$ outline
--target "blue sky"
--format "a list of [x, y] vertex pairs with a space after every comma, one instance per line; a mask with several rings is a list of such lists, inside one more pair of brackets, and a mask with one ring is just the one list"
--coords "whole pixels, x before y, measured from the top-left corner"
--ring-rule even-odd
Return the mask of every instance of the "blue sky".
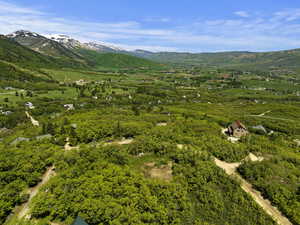
[[264, 51], [300, 48], [300, 0], [254, 0], [250, 1], [236, 0], [211, 0], [207, 1], [193, 0], [150, 0], [104, 0], [70, 0], [66, 1], [60, 0], [0, 0], [0, 33], [6, 34], [21, 29], [29, 30], [47, 35], [52, 34], [65, 34], [83, 41], [100, 41], [122, 47], [126, 49], [142, 49], [156, 51], [174, 51], [205, 52], [228, 51]]

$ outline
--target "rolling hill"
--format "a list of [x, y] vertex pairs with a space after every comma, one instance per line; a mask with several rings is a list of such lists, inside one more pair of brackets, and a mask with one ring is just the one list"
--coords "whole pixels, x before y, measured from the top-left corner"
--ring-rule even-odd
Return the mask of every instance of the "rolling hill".
[[92, 63], [94, 67], [115, 68], [139, 68], [144, 67], [142, 68], [160, 69], [164, 66], [156, 62], [146, 59], [129, 55], [120, 53], [100, 53], [96, 51], [81, 48], [76, 51], [81, 55], [91, 63]]
[[166, 63], [170, 63], [182, 65], [193, 66], [204, 66], [211, 67], [232, 68], [237, 69], [256, 70], [285, 69], [296, 70], [300, 69], [300, 49], [295, 49], [293, 50], [280, 51], [268, 52], [231, 52], [209, 53], [184, 53], [168, 52], [154, 53], [143, 51], [136, 51], [135, 55], [149, 59]]
[[48, 81], [52, 79], [44, 73], [40, 71], [40, 68], [63, 68], [67, 67], [72, 68], [82, 68], [86, 66], [75, 61], [62, 59], [58, 59], [50, 56], [44, 55], [38, 52], [34, 51], [27, 47], [23, 46], [17, 42], [2, 35], [0, 35], [0, 80], [6, 80], [31, 81]]
[[[10, 39], [16, 41], [24, 47], [28, 47], [26, 51], [20, 53], [20, 45], [12, 50], [12, 52], [6, 51], [6, 57], [10, 62], [13, 57], [18, 61], [27, 62], [32, 65], [33, 64], [47, 65], [48, 68], [51, 65], [57, 66], [72, 67], [107, 68], [139, 68], [143, 67], [148, 68], [162, 68], [161, 63], [185, 66], [192, 66], [211, 67], [246, 70], [260, 70], [264, 71], [275, 70], [289, 70], [296, 71], [300, 69], [300, 49], [282, 51], [266, 52], [249, 52], [245, 51], [241, 52], [196, 53], [160, 52], [156, 53], [142, 50], [128, 51], [112, 46], [107, 46], [93, 42], [83, 43], [70, 37], [63, 35], [49, 36], [49, 38], [33, 32], [27, 31], [18, 31], [6, 36]], [[42, 54], [32, 56], [33, 51], [29, 52], [28, 48]]]
[[12, 63], [0, 60], [0, 80], [13, 81], [31, 82], [39, 81], [49, 81], [52, 79], [48, 75], [44, 73], [37, 70], [31, 69], [26, 69]]

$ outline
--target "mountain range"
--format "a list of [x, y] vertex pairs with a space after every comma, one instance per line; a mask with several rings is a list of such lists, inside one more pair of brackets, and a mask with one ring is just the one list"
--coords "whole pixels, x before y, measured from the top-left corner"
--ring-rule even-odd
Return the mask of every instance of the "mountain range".
[[51, 76], [40, 69], [61, 69], [66, 68], [84, 70], [96, 70], [103, 69], [107, 70], [116, 69], [131, 69], [135, 68], [152, 69], [161, 69], [162, 65], [156, 62], [146, 59], [126, 54], [118, 53], [116, 49], [112, 50], [105, 46], [102, 47], [96, 44], [83, 44], [73, 39], [64, 37], [49, 38], [33, 32], [25, 31], [18, 31], [8, 35], [0, 35], [0, 80], [4, 81], [19, 81], [23, 82], [40, 81], [52, 81]]
[[[5, 36], [1, 36], [2, 46], [3, 51], [0, 54], [0, 60], [2, 56], [10, 62], [15, 62], [16, 60], [9, 57], [18, 58], [18, 63], [26, 64], [27, 62], [32, 66], [32, 60], [36, 62], [38, 57], [41, 66], [45, 66], [45, 63], [48, 67], [53, 64], [62, 66], [63, 67], [99, 67], [120, 68], [127, 67], [125, 68], [148, 67], [159, 67], [159, 64], [146, 59], [127, 54], [121, 54], [126, 52], [118, 48], [111, 46], [106, 46], [96, 43], [82, 43], [65, 35], [45, 36], [29, 31], [20, 30]], [[107, 64], [107, 58], [112, 58], [113, 60]], [[25, 54], [27, 59], [26, 61], [22, 59]], [[13, 51], [17, 51], [13, 55]]]
[[33, 32], [21, 30], [5, 36], [8, 38], [34, 51], [50, 57], [63, 59], [72, 64], [95, 66], [124, 67], [157, 67], [161, 64], [171, 64], [181, 66], [190, 66], [211, 67], [246, 70], [291, 70], [296, 71], [300, 69], [300, 49], [296, 49], [283, 51], [265, 52], [249, 52], [245, 51], [209, 53], [190, 53], [168, 52], [153, 52], [140, 49], [134, 51], [130, 51], [114, 46], [103, 43], [95, 42], [82, 42], [70, 37], [66, 35], [48, 35], [44, 36]]

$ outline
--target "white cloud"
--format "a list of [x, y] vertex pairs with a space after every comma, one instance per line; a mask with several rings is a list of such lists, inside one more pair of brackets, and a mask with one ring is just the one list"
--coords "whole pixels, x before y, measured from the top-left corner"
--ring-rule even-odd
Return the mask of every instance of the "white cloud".
[[250, 17], [249, 13], [245, 11], [238, 11], [234, 13], [235, 15], [246, 18]]
[[8, 13], [26, 14], [30, 14], [39, 15], [43, 14], [43, 13], [37, 10], [35, 10], [23, 7], [19, 7], [19, 6], [2, 1], [0, 1], [0, 12], [1, 14]]
[[[235, 19], [226, 19], [199, 21], [189, 24], [171, 25], [166, 29], [162, 29], [148, 28], [146, 23], [134, 21], [108, 22], [92, 22], [79, 20], [73, 20], [57, 17], [53, 17], [49, 14], [33, 9], [26, 8], [6, 3], [0, 0], [0, 33], [9, 33], [21, 29], [29, 30], [43, 34], [55, 34], [62, 33], [83, 41], [101, 41], [108, 42], [127, 49], [142, 49], [156, 51], [190, 51], [194, 52], [203, 51], [217, 51], [218, 49], [229, 50], [246, 50], [257, 51], [296, 48], [300, 48], [299, 34], [300, 36], [300, 22], [296, 22], [300, 15], [300, 9], [293, 9], [279, 11], [268, 15], [263, 15], [252, 12], [250, 18], [250, 13], [242, 11], [236, 12], [239, 18]], [[168, 22], [168, 18], [161, 18], [157, 17], [151, 19], [154, 19]]]
[[[174, 52], [179, 51], [181, 50], [175, 47], [170, 47], [155, 45], [132, 45], [120, 44], [117, 46], [119, 46], [124, 49], [133, 51], [134, 50], [140, 49], [148, 51], [157, 52]], [[110, 43], [107, 44], [114, 45], [116, 44]]]
[[171, 19], [166, 17], [151, 17], [147, 18], [143, 21], [148, 22], [156, 22], [163, 23], [167, 23], [171, 21]]
[[288, 22], [300, 19], [300, 9], [287, 9], [285, 10], [279, 11], [275, 13], [274, 14], [274, 18], [272, 19], [279, 20], [283, 20], [281, 19], [288, 21]]

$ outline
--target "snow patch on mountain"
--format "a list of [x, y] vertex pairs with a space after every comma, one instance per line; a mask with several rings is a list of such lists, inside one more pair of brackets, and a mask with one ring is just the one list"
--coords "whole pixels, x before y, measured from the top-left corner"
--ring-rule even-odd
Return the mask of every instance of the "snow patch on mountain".
[[[72, 50], [73, 49], [82, 48], [90, 50], [92, 50], [100, 52], [123, 53], [128, 53], [137, 55], [142, 54], [142, 55], [151, 53], [151, 52], [143, 50], [139, 50], [143, 47], [141, 46], [136, 46], [136, 48], [131, 47], [133, 46], [121, 45], [123, 47], [119, 47], [111, 43], [104, 42], [100, 41], [80, 41], [73, 38], [67, 35], [63, 34], [51, 34], [41, 35], [34, 32], [24, 30], [20, 30], [13, 33], [6, 35], [8, 38], [17, 39], [18, 39], [19, 42], [23, 37], [26, 41], [31, 38], [34, 39], [42, 39], [45, 41], [54, 41], [59, 43], [65, 47]], [[44, 48], [46, 44], [42, 46]]]
[[7, 35], [7, 37], [12, 38], [19, 37], [17, 36], [28, 37], [40, 37], [40, 35], [36, 33], [24, 30], [21, 30], [17, 31]]
[[103, 42], [81, 42], [72, 38], [67, 35], [61, 34], [55, 34], [51, 35], [45, 35], [46, 37], [50, 39], [58, 42], [64, 45], [65, 47], [70, 48], [83, 48], [97, 51], [110, 52], [118, 52], [125, 51], [125, 50], [119, 47]]

